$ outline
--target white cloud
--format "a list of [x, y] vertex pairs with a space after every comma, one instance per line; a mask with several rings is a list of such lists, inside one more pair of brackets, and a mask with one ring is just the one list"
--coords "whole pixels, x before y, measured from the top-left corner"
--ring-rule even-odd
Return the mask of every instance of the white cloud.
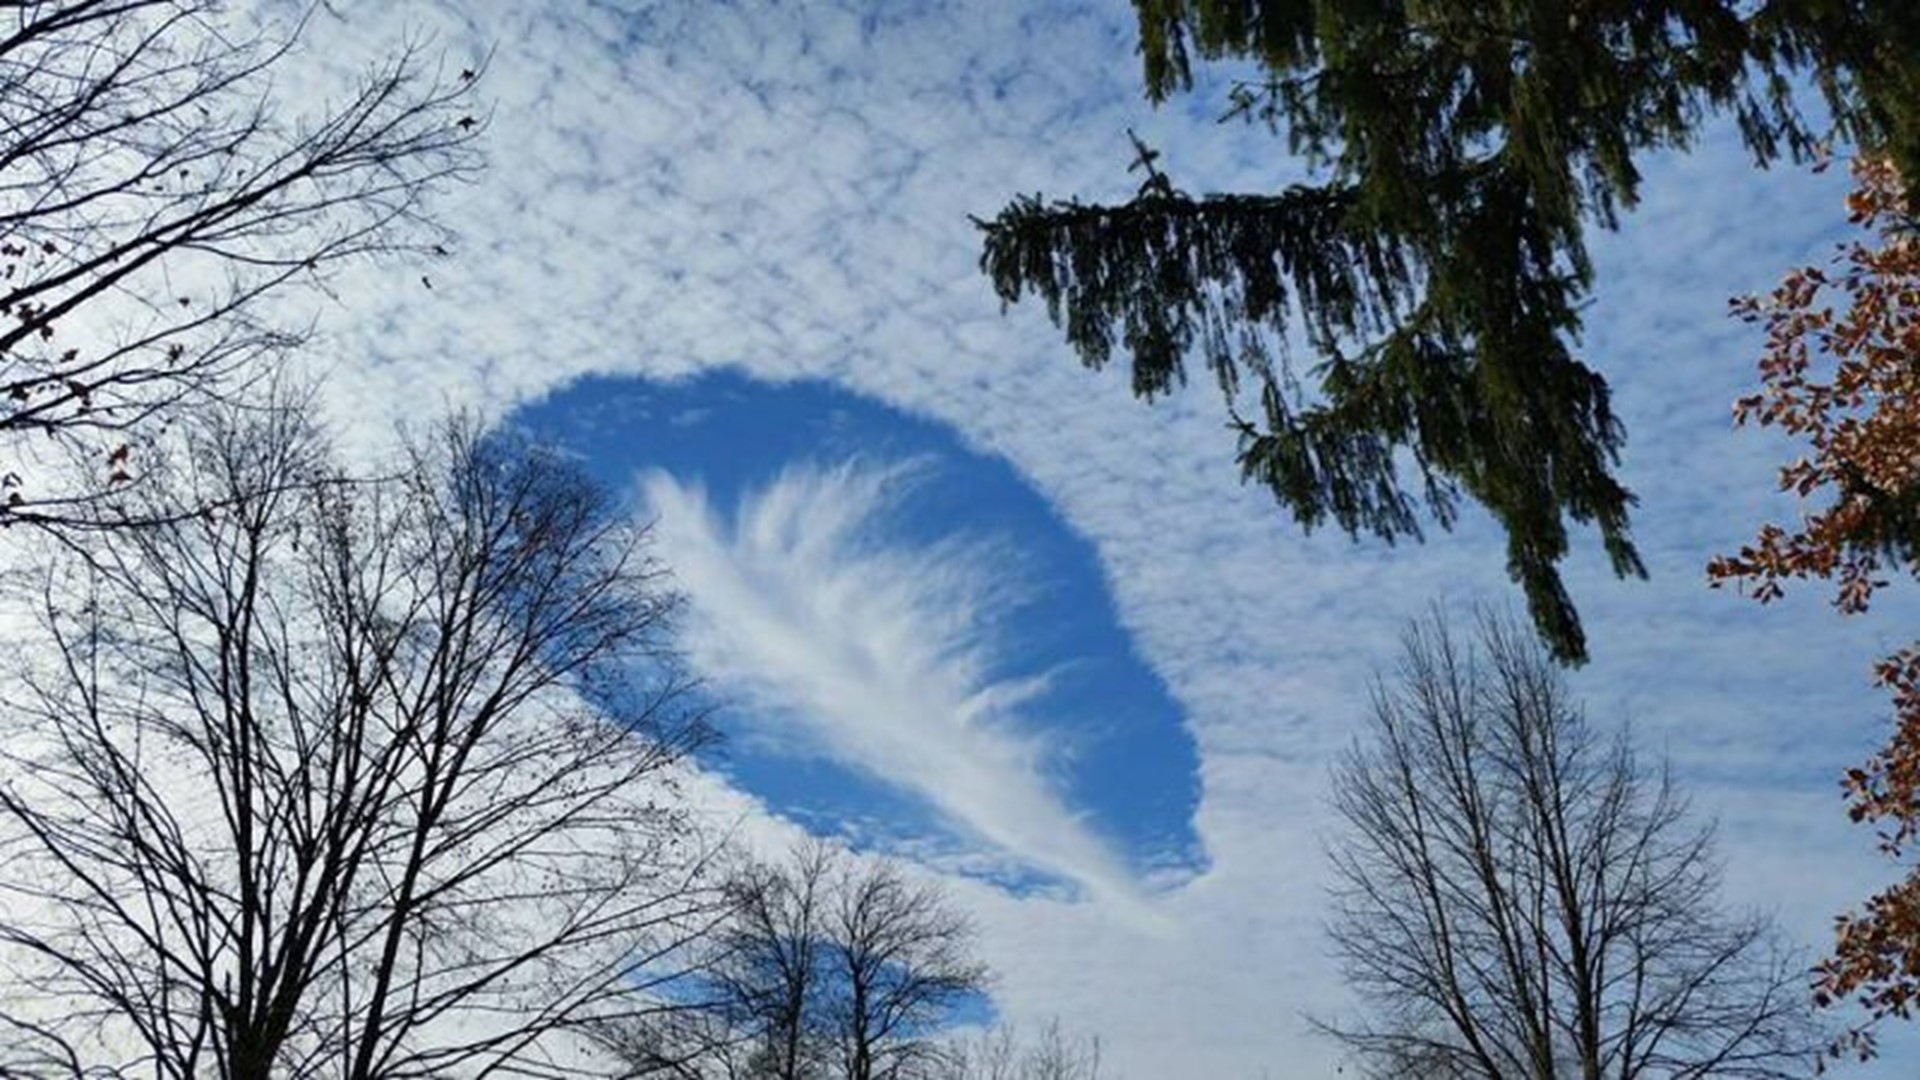
[[692, 602], [694, 617], [687, 643], [692, 661], [723, 693], [744, 699], [738, 713], [763, 725], [781, 724], [774, 736], [922, 798], [953, 824], [1032, 866], [1073, 880], [1101, 899], [1138, 909], [1137, 889], [1102, 840], [1066, 805], [1047, 779], [1051, 748], [1042, 735], [1022, 721], [1021, 708], [1047, 686], [1045, 676], [997, 677], [1009, 584], [998, 575], [991, 541], [891, 542], [879, 527], [911, 470], [850, 463], [831, 468], [790, 467], [764, 488], [746, 494], [729, 517], [713, 507], [704, 491], [656, 471], [643, 482], [663, 556]]
[[[1130, 399], [1121, 373], [1085, 374], [1032, 303], [1003, 314], [976, 269], [978, 235], [966, 221], [1017, 192], [1124, 196], [1127, 126], [1158, 146], [1191, 191], [1272, 189], [1295, 171], [1281, 144], [1252, 129], [1204, 122], [1219, 100], [1186, 99], [1157, 114], [1142, 104], [1127, 5], [892, 5], [812, 3], [397, 4], [344, 0], [351, 23], [317, 18], [312, 56], [349, 58], [428, 22], [457, 57], [497, 51], [482, 89], [492, 107], [494, 168], [447, 208], [467, 238], [425, 294], [407, 271], [344, 278], [322, 325], [333, 334], [332, 418], [371, 429], [444, 399], [502, 410], [593, 371], [671, 378], [730, 364], [760, 379], [821, 378], [951, 425], [971, 444], [1005, 456], [1097, 549], [1123, 623], [1183, 708], [1201, 760], [1202, 796], [1194, 824], [1212, 860], [1209, 872], [1154, 905], [1180, 923], [1183, 945], [1151, 948], [1114, 929], [1105, 906], [1020, 899], [960, 884], [977, 908], [1005, 1013], [1030, 1024], [1054, 1012], [1103, 1038], [1126, 1076], [1322, 1077], [1325, 1052], [1293, 1019], [1336, 987], [1314, 919], [1323, 878], [1311, 831], [1327, 754], [1355, 729], [1369, 665], [1389, 658], [1398, 624], [1437, 596], [1511, 598], [1496, 532], [1471, 513], [1460, 534], [1390, 551], [1299, 532], [1232, 477], [1231, 442], [1205, 384], [1148, 410]], [[1685, 776], [1716, 770], [1699, 803], [1725, 818], [1733, 902], [1780, 902], [1790, 930], [1818, 948], [1834, 911], [1889, 876], [1866, 834], [1846, 828], [1832, 779], [1880, 738], [1884, 701], [1866, 685], [1867, 658], [1913, 626], [1914, 604], [1897, 601], [1849, 625], [1808, 595], [1765, 612], [1703, 588], [1700, 566], [1763, 515], [1791, 513], [1767, 498], [1779, 445], [1727, 431], [1728, 402], [1750, 382], [1757, 341], [1722, 316], [1726, 294], [1763, 285], [1840, 222], [1839, 173], [1755, 172], [1722, 127], [1688, 157], [1649, 160], [1643, 206], [1594, 250], [1600, 274], [1585, 352], [1612, 380], [1632, 439], [1624, 464], [1654, 582], [1616, 584], [1584, 549], [1571, 575], [1597, 654], [1575, 683], [1602, 718], [1632, 712], [1650, 746], [1671, 749]], [[1755, 806], [1807, 808], [1769, 817]]]

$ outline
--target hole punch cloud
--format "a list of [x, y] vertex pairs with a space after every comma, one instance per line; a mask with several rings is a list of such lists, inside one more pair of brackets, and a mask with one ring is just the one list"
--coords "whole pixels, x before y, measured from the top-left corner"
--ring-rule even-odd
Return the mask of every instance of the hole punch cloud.
[[1137, 889], [1104, 840], [1063, 799], [1050, 779], [1054, 749], [1022, 712], [1048, 689], [1049, 675], [1006, 675], [1003, 612], [1017, 587], [1000, 572], [1008, 561], [990, 540], [951, 539], [927, 542], [889, 537], [885, 524], [917, 470], [911, 465], [881, 466], [857, 461], [835, 466], [790, 465], [766, 485], [745, 491], [730, 513], [715, 506], [704, 489], [655, 470], [643, 479], [644, 498], [657, 519], [659, 549], [695, 610], [686, 643], [695, 666], [739, 697], [776, 742], [824, 758], [923, 800], [948, 823], [1035, 868], [1069, 880], [1105, 899], [1133, 899]]

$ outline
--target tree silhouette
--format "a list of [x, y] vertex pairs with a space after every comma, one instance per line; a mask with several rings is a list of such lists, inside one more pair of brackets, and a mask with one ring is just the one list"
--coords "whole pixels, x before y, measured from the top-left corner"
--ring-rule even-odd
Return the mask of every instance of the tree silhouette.
[[[987, 222], [981, 266], [1006, 304], [1038, 295], [1083, 363], [1097, 369], [1124, 355], [1136, 394], [1150, 400], [1182, 383], [1195, 359], [1224, 391], [1244, 479], [1261, 484], [1308, 530], [1330, 522], [1351, 535], [1418, 539], [1426, 519], [1450, 527], [1463, 497], [1483, 506], [1506, 531], [1508, 572], [1521, 586], [1538, 631], [1561, 660], [1583, 660], [1587, 640], [1557, 567], [1569, 549], [1568, 524], [1592, 524], [1617, 575], [1645, 575], [1628, 529], [1632, 497], [1612, 473], [1625, 439], [1604, 378], [1574, 353], [1594, 275], [1585, 244], [1588, 227], [1612, 228], [1638, 195], [1640, 161], [1650, 153], [1689, 145], [1709, 115], [1731, 112], [1756, 161], [1809, 157], [1829, 135], [1884, 143], [1900, 162], [1920, 163], [1920, 7], [1897, 0], [1753, 5], [1727, 0], [1587, 4], [1288, 0], [1136, 0], [1147, 93], [1156, 103], [1192, 85], [1192, 56], [1250, 62], [1261, 75], [1233, 86], [1228, 113], [1271, 128], [1325, 180], [1276, 192], [1191, 195], [1141, 146], [1134, 165], [1147, 174], [1134, 199], [1114, 206], [1023, 195]], [[1795, 87], [1813, 82], [1838, 125], [1825, 133], [1801, 116]], [[1295, 364], [1286, 344], [1296, 330], [1312, 356]]]
[[697, 1080], [945, 1080], [951, 1049], [941, 1037], [959, 1007], [983, 991], [989, 974], [972, 956], [973, 926], [935, 883], [912, 881], [901, 867], [884, 859], [858, 858], [826, 841], [814, 837], [774, 862], [749, 860], [729, 874], [727, 916], [701, 946], [707, 956], [691, 984], [700, 988], [681, 1010], [595, 1027], [602, 1044], [638, 1074]]
[[677, 976], [680, 956], [724, 908], [672, 785], [676, 764], [705, 734], [687, 707], [663, 635], [674, 604], [642, 542], [603, 493], [560, 458], [456, 423], [416, 447], [392, 481], [344, 482], [297, 408], [222, 409], [140, 497], [218, 507], [205, 514], [112, 533], [52, 571], [41, 607], [47, 648], [28, 648], [9, 690], [0, 781], [0, 1076], [333, 1077], [352, 1079], [559, 1070], [571, 1031], [665, 1007], [649, 989]]
[[1517, 630], [1484, 618], [1475, 644], [1458, 639], [1437, 619], [1409, 630], [1398, 669], [1375, 689], [1368, 730], [1335, 770], [1333, 807], [1343, 827], [1328, 848], [1335, 881], [1330, 927], [1335, 953], [1363, 1009], [1359, 1018], [1319, 1024], [1352, 1051], [1367, 1076], [1474, 1079], [1582, 1077], [1586, 1080], [1773, 1080], [1806, 1075], [1820, 1048], [1800, 965], [1777, 948], [1768, 922], [1721, 911], [1711, 831], [1689, 824], [1687, 804], [1665, 770], [1642, 766], [1624, 735], [1605, 736], [1584, 718], [1549, 658]]
[[478, 168], [471, 70], [445, 78], [417, 42], [404, 42], [367, 70], [340, 100], [290, 103], [275, 83], [295, 61], [301, 23], [282, 33], [252, 27], [212, 0], [36, 0], [7, 6], [0, 22], [0, 476], [0, 522], [107, 528], [125, 521], [124, 487], [144, 474], [156, 429], [182, 405], [233, 393], [303, 337], [268, 301], [294, 287], [319, 283], [343, 260], [377, 253], [445, 251], [446, 236], [426, 214], [432, 193]]

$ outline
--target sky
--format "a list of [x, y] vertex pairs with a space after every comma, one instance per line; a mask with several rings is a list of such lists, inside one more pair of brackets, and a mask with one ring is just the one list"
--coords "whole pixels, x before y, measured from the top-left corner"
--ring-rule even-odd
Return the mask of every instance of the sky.
[[[370, 267], [341, 276], [315, 309], [325, 409], [348, 444], [371, 456], [396, 422], [462, 406], [561, 444], [629, 500], [690, 603], [683, 647], [715, 697], [727, 743], [701, 765], [765, 843], [812, 831], [902, 857], [941, 878], [977, 923], [998, 1016], [1098, 1036], [1113, 1075], [1305, 1080], [1333, 1076], [1338, 1054], [1305, 1021], [1349, 1007], [1321, 932], [1328, 763], [1360, 730], [1370, 673], [1392, 660], [1401, 627], [1436, 606], [1517, 606], [1494, 527], [1470, 510], [1455, 532], [1398, 548], [1297, 531], [1263, 493], [1239, 485], [1219, 399], [1204, 383], [1147, 407], [1116, 373], [1084, 372], [1036, 306], [1002, 307], [979, 272], [975, 226], [1018, 192], [1124, 199], [1133, 128], [1188, 191], [1271, 190], [1304, 175], [1264, 131], [1215, 122], [1224, 72], [1157, 110], [1143, 99], [1125, 0], [935, 3], [337, 0], [316, 16], [300, 57], [311, 70], [344, 73], [408, 34], [445, 53], [450, 71], [483, 59], [489, 169], [439, 204], [459, 240], [422, 288], [417, 266]], [[1886, 708], [1867, 683], [1870, 659], [1903, 642], [1916, 607], [1896, 598], [1844, 621], [1810, 588], [1766, 609], [1705, 585], [1705, 561], [1793, 508], [1771, 492], [1782, 443], [1731, 428], [1730, 403], [1752, 383], [1758, 338], [1725, 315], [1726, 301], [1830, 250], [1842, 224], [1843, 171], [1755, 170], [1723, 123], [1690, 153], [1649, 159], [1642, 204], [1595, 246], [1597, 281], [1582, 353], [1611, 379], [1630, 440], [1620, 474], [1640, 498], [1634, 525], [1651, 580], [1613, 580], [1591, 534], [1579, 534], [1568, 577], [1595, 655], [1570, 681], [1598, 719], [1629, 723], [1718, 823], [1730, 905], [1768, 910], [1810, 951], [1824, 943], [1833, 915], [1889, 878], [1868, 834], [1847, 825], [1835, 778], [1882, 739]], [[1881, 1063], [1839, 1075], [1910, 1076], [1920, 1040], [1892, 1031]]]

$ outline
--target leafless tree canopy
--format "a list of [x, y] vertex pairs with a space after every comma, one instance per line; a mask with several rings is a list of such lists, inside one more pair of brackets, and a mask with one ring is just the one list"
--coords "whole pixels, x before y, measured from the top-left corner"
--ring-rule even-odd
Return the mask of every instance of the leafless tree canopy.
[[1589, 724], [1538, 647], [1503, 622], [1483, 618], [1476, 645], [1463, 644], [1437, 619], [1409, 630], [1399, 669], [1375, 690], [1370, 730], [1335, 772], [1333, 805], [1346, 826], [1330, 850], [1337, 886], [1331, 932], [1338, 957], [1365, 1010], [1359, 1020], [1321, 1025], [1348, 1046], [1372, 1076], [1465, 1080], [1674, 1080], [1795, 1077], [1811, 1070], [1821, 1041], [1810, 1024], [1805, 968], [1781, 952], [1765, 919], [1730, 916], [1719, 907], [1717, 867], [1710, 830], [1689, 824], [1687, 804], [1666, 773], [1641, 766], [1624, 735], [1606, 736]]
[[[374, 252], [440, 249], [446, 240], [423, 214], [428, 195], [478, 166], [471, 142], [480, 125], [467, 101], [475, 72], [443, 70], [414, 43], [402, 43], [337, 99], [289, 110], [275, 83], [285, 77], [300, 28], [274, 35], [228, 17], [220, 0], [30, 0], [0, 6], [0, 510], [7, 520], [103, 524], [99, 497], [141, 475], [144, 423], [178, 403], [227, 393], [297, 335], [262, 302], [293, 284], [316, 281], [343, 258]], [[56, 465], [77, 454], [83, 476], [60, 475]]]
[[1014, 1027], [1000, 1026], [948, 1047], [938, 1080], [1101, 1080], [1101, 1045], [1097, 1038], [1068, 1035], [1056, 1018], [1041, 1028], [1033, 1038], [1023, 1041]]
[[837, 877], [845, 872], [841, 858], [824, 842], [811, 842], [794, 849], [784, 865], [754, 863], [738, 871], [730, 885], [736, 908], [722, 941], [723, 959], [716, 969], [716, 982], [746, 1041], [751, 1059], [769, 1080], [799, 1080], [827, 1075], [832, 1060], [824, 1033], [830, 979], [829, 930]]
[[731, 916], [710, 942], [701, 1008], [603, 1029], [603, 1040], [639, 1074], [703, 1080], [925, 1080], [947, 1076], [942, 1028], [961, 1004], [984, 990], [987, 971], [971, 957], [973, 927], [936, 885], [911, 882], [899, 867], [884, 860], [856, 860], [822, 841], [799, 845], [782, 863], [751, 863], [731, 874]]
[[930, 1038], [931, 1026], [985, 984], [985, 971], [970, 955], [973, 928], [934, 885], [910, 883], [897, 867], [883, 861], [845, 875], [839, 882], [829, 918], [832, 992], [826, 1010], [846, 1080], [895, 1080], [920, 1074], [938, 1053]]
[[642, 544], [601, 491], [560, 458], [456, 424], [414, 449], [397, 481], [340, 482], [320, 440], [287, 409], [218, 412], [152, 497], [220, 505], [218, 512], [106, 537], [89, 566], [48, 577], [43, 628], [56, 647], [12, 688], [0, 758], [0, 992], [0, 1076], [375, 1077], [582, 1074], [589, 1066], [553, 1057], [568, 1030], [659, 1008], [649, 988], [681, 972], [681, 952], [722, 910], [672, 785], [677, 763], [705, 730], [685, 708], [662, 634], [674, 603]]

